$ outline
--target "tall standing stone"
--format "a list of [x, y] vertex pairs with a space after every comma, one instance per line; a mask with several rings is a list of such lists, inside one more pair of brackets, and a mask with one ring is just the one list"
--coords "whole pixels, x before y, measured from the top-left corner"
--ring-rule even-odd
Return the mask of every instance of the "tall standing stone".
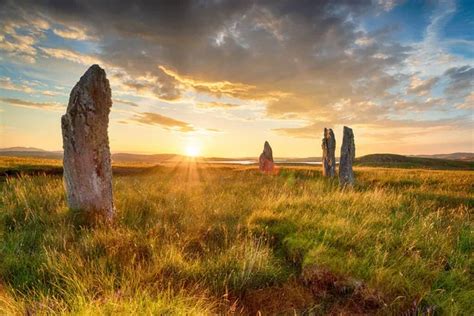
[[110, 219], [114, 216], [114, 209], [112, 189], [112, 174], [110, 153], [107, 128], [108, 130], [109, 115], [112, 104], [110, 87], [104, 70], [97, 65], [92, 65], [80, 79], [71, 92], [66, 114], [61, 118], [62, 128], [64, 156], [63, 160], [64, 170], [64, 177], [68, 204], [71, 209], [79, 210], [94, 218], [98, 216]]
[[274, 163], [272, 149], [268, 141], [265, 141], [264, 145], [264, 149], [259, 158], [259, 167], [260, 171], [265, 172], [273, 172], [274, 168]]
[[342, 186], [352, 186], [355, 180], [353, 171], [352, 167], [355, 156], [355, 150], [354, 135], [352, 129], [348, 127], [344, 126], [343, 133], [343, 140], [341, 148], [340, 162], [339, 167], [339, 181]]
[[334, 134], [332, 129], [324, 128], [324, 135], [322, 141], [322, 149], [323, 155], [322, 159], [323, 171], [323, 176], [330, 177], [334, 177], [336, 169], [336, 163], [335, 154], [336, 142]]

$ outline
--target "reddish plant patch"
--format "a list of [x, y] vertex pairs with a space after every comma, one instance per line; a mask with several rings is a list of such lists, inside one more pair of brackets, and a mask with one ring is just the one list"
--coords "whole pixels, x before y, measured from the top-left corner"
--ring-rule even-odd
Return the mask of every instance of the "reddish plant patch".
[[327, 269], [315, 266], [311, 266], [304, 269], [300, 278], [291, 280], [281, 285], [275, 286], [249, 291], [242, 297], [239, 304], [242, 308], [239, 308], [243, 314], [256, 315], [260, 313], [264, 315], [272, 314], [291, 315], [302, 312], [317, 311], [327, 314], [334, 315], [358, 315], [373, 314], [382, 309], [385, 305], [380, 294], [373, 290], [368, 288], [361, 282], [351, 278], [335, 274]]

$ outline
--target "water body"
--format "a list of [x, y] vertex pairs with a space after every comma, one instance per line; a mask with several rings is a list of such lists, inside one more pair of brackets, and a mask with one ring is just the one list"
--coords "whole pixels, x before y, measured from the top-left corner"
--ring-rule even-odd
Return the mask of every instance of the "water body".
[[[232, 164], [247, 165], [258, 164], [258, 162], [253, 160], [223, 160], [221, 161], [217, 160], [215, 161], [207, 161], [208, 163], [221, 164]], [[305, 164], [306, 165], [321, 165], [322, 163], [323, 162], [305, 161], [300, 161], [296, 162], [288, 161], [275, 161], [276, 164], [295, 165]]]

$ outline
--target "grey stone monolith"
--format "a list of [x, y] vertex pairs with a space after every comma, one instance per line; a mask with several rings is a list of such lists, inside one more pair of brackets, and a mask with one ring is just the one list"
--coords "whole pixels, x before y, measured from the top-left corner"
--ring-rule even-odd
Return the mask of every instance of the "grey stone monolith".
[[336, 163], [335, 154], [336, 142], [333, 130], [329, 128], [325, 128], [323, 137], [322, 142], [322, 150], [323, 154], [322, 159], [323, 172], [323, 176], [330, 177], [334, 177], [336, 170]]
[[64, 158], [63, 156], [64, 176], [68, 206], [72, 209], [87, 213], [88, 216], [110, 219], [114, 216], [114, 208], [112, 188], [112, 173], [108, 134], [109, 115], [112, 104], [110, 87], [104, 70], [97, 65], [92, 65], [80, 79], [71, 92], [66, 114], [61, 118], [63, 140]]
[[341, 149], [340, 161], [339, 166], [339, 177], [340, 185], [344, 187], [347, 186], [353, 186], [355, 179], [352, 167], [355, 156], [355, 150], [354, 135], [352, 129], [348, 127], [344, 126], [343, 133], [343, 139]]

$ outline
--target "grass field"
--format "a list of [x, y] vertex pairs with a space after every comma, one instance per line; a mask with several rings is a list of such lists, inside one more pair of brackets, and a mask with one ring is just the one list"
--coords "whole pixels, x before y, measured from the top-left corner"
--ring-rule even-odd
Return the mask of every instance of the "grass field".
[[[281, 168], [278, 176], [263, 175], [251, 167], [205, 165], [184, 161], [178, 164], [149, 168], [143, 165], [119, 166], [114, 181], [114, 195], [117, 211], [115, 223], [93, 227], [83, 226], [67, 208], [61, 175], [53, 173], [3, 178], [0, 182], [0, 314], [158, 314], [222, 314], [235, 312], [254, 315], [260, 310], [264, 315], [277, 313], [336, 314], [399, 314], [403, 312], [474, 315], [474, 248], [472, 214], [474, 207], [474, 172], [407, 169], [356, 168], [357, 186], [352, 190], [340, 190], [336, 182], [323, 178], [317, 167]], [[58, 162], [8, 158], [0, 161], [1, 171], [33, 169], [41, 173], [42, 167], [58, 168]]]

